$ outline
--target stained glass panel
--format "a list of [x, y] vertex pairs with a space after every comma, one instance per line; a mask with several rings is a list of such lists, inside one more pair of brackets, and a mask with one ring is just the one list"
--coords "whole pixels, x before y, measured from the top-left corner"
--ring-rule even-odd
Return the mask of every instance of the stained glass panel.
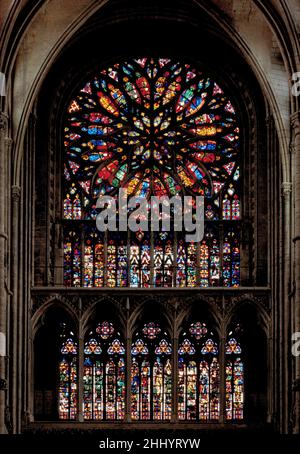
[[195, 243], [189, 243], [187, 247], [187, 286], [190, 287], [195, 287], [197, 284], [197, 247]]
[[125, 245], [123, 241], [118, 245], [117, 250], [117, 286], [120, 287], [126, 287], [127, 285], [127, 266], [128, 268], [127, 259], [127, 245]]
[[145, 337], [151, 340], [155, 339], [160, 333], [161, 331], [161, 329], [158, 324], [154, 323], [155, 322], [151, 322], [149, 323], [144, 325], [143, 329], [143, 333]]
[[115, 328], [111, 322], [105, 321], [96, 325], [95, 332], [91, 331], [84, 347], [83, 393], [83, 413], [85, 419], [102, 420], [120, 420], [124, 419], [125, 413], [125, 362], [124, 358], [125, 352], [124, 344], [116, 337], [112, 342], [110, 339], [115, 332]]
[[[210, 336], [208, 339], [208, 331], [206, 323], [202, 323], [198, 321], [190, 324], [188, 331], [195, 341], [193, 344], [188, 338], [184, 338], [179, 345], [178, 356], [178, 416], [180, 420], [196, 420], [203, 421], [218, 420], [220, 415], [220, 379], [219, 362], [217, 357], [218, 351], [218, 345]], [[213, 335], [210, 331], [209, 336]]]
[[185, 244], [183, 240], [180, 240], [178, 245], [177, 256], [177, 268], [176, 283], [178, 287], [185, 287], [186, 285], [186, 253]]
[[[66, 227], [64, 234], [64, 286], [103, 287], [173, 287], [201, 287], [218, 286], [235, 287], [240, 285], [240, 240], [237, 227], [242, 216], [240, 186], [240, 155], [239, 151], [240, 131], [236, 109], [220, 85], [213, 80], [201, 67], [189, 61], [181, 62], [174, 59], [148, 58], [120, 60], [102, 68], [80, 89], [68, 106], [64, 128], [64, 180], [63, 213]], [[207, 223], [205, 230], [205, 239], [198, 245], [168, 236], [164, 239], [158, 235], [142, 239], [145, 232], [137, 232], [136, 241], [117, 238], [108, 240], [107, 245], [98, 237], [89, 232], [91, 226], [84, 221], [95, 220], [97, 215], [96, 200], [101, 195], [117, 196], [119, 188], [127, 189], [129, 196], [137, 195], [148, 198], [152, 196], [201, 195], [205, 196], [205, 218], [211, 225], [219, 220], [236, 222], [236, 226], [229, 231], [226, 226], [224, 234], [213, 232]], [[81, 233], [82, 225], [86, 226], [85, 234]]]
[[[89, 201], [81, 216], [87, 216], [95, 198], [102, 193], [110, 194], [120, 187], [127, 187], [131, 193], [150, 195], [150, 190], [156, 195], [173, 195], [182, 191], [183, 187], [197, 194], [202, 194], [211, 199], [219, 197], [221, 190], [230, 178], [238, 178], [237, 164], [239, 145], [239, 131], [235, 109], [221, 88], [213, 80], [194, 65], [170, 60], [161, 66], [162, 59], [148, 58], [118, 62], [100, 71], [93, 80], [87, 83], [70, 103], [65, 128], [65, 177], [67, 181], [67, 193], [70, 199], [70, 185], [83, 192]], [[65, 215], [70, 216], [70, 209], [67, 201]], [[149, 172], [151, 166], [154, 172]]]
[[143, 325], [141, 338], [137, 332], [137, 337], [131, 348], [132, 359], [131, 376], [131, 415], [133, 420], [167, 420], [171, 418], [172, 408], [172, 369], [171, 362], [169, 358], [172, 353], [172, 348], [170, 343], [159, 324], [154, 322], [148, 322]]
[[110, 338], [113, 335], [114, 331], [115, 331], [112, 323], [105, 321], [98, 324], [96, 329], [97, 335], [98, 333], [100, 337], [105, 340]]
[[244, 404], [244, 364], [240, 356], [243, 353], [240, 345], [235, 338], [230, 338], [227, 343], [225, 351], [227, 356], [226, 365], [226, 420], [243, 420]]
[[196, 340], [200, 340], [201, 338], [207, 334], [207, 328], [205, 323], [202, 324], [201, 322], [195, 322], [197, 323], [192, 323], [190, 326], [189, 331], [192, 336], [195, 337]]
[[59, 375], [58, 398], [58, 407], [59, 419], [68, 419], [72, 420], [76, 419], [77, 413], [77, 343], [70, 337], [61, 344], [60, 352], [61, 358], [59, 365]]
[[116, 273], [117, 265], [116, 258], [117, 260], [116, 251], [116, 245], [114, 241], [110, 240], [108, 245], [107, 248], [107, 286], [110, 287], [115, 287], [116, 285]]

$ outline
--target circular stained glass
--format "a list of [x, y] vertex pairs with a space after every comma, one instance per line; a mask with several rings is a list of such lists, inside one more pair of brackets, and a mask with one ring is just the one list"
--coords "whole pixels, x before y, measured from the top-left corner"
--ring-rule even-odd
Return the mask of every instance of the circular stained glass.
[[151, 340], [155, 339], [159, 334], [160, 334], [161, 330], [158, 324], [151, 322], [149, 323], [144, 325], [143, 329], [143, 333], [145, 337]]
[[113, 334], [114, 332], [114, 328], [112, 324], [113, 323], [108, 322], [104, 321], [106, 322], [99, 323], [97, 326], [96, 330], [97, 334], [99, 334], [102, 339], [106, 340], [110, 338]]
[[129, 196], [134, 195], [144, 197], [183, 194], [203, 195], [210, 201], [209, 212], [219, 206], [220, 193], [230, 190], [235, 192], [234, 186], [239, 177], [238, 159], [239, 143], [239, 130], [235, 109], [221, 87], [199, 68], [193, 64], [165, 58], [142, 58], [121, 61], [103, 68], [77, 94], [68, 107], [65, 128], [65, 178], [67, 182], [66, 192], [69, 197], [74, 186], [84, 194], [83, 217], [92, 216], [97, 197], [102, 194], [113, 195], [121, 188], [127, 189]]
[[189, 329], [189, 331], [193, 337], [194, 336], [197, 340], [199, 340], [204, 336], [206, 335], [207, 331], [206, 325], [205, 323], [201, 324], [201, 322], [195, 322], [197, 323], [192, 323]]

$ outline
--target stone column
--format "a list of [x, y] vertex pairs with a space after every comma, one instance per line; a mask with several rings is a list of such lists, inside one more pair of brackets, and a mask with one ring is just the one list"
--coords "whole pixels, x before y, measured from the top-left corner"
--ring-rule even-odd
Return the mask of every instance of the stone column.
[[281, 411], [281, 429], [284, 433], [288, 433], [289, 415], [289, 408], [290, 404], [289, 400], [290, 388], [290, 366], [289, 368], [291, 354], [290, 343], [290, 322], [291, 316], [289, 296], [290, 289], [291, 271], [291, 204], [292, 182], [283, 182], [281, 186], [282, 192], [282, 210], [284, 222], [283, 233], [283, 245], [281, 270], [283, 278], [282, 279], [282, 291], [280, 300], [280, 309], [278, 314], [280, 323], [279, 339], [276, 339], [278, 345], [280, 349], [280, 367], [281, 371], [280, 398], [279, 404]]
[[[295, 284], [294, 303], [292, 309], [292, 332], [300, 332], [300, 110], [291, 116], [292, 133], [294, 149], [294, 172], [295, 178], [294, 182], [295, 188], [294, 204], [295, 208], [294, 227], [294, 236], [293, 240], [294, 246], [294, 268]], [[293, 379], [292, 387], [293, 399], [293, 414], [292, 418], [293, 432], [298, 434], [300, 430], [300, 356], [294, 358]], [[288, 355], [292, 355], [290, 351]]]
[[9, 367], [11, 384], [10, 382], [10, 404], [12, 408], [12, 414], [13, 432], [18, 434], [20, 427], [20, 422], [21, 418], [20, 409], [21, 402], [18, 401], [19, 391], [19, 386], [21, 386], [20, 378], [19, 361], [21, 354], [19, 350], [19, 342], [18, 342], [20, 334], [19, 316], [20, 312], [19, 307], [19, 251], [20, 244], [19, 235], [19, 215], [21, 190], [19, 186], [12, 186], [12, 244], [12, 248], [11, 259], [12, 263], [11, 272], [13, 291], [11, 310], [11, 322], [12, 332], [10, 336], [10, 356]]
[[7, 429], [5, 423], [7, 375], [7, 369], [6, 365], [7, 357], [7, 339], [8, 335], [7, 328], [7, 315], [8, 295], [6, 282], [7, 274], [6, 261], [8, 237], [6, 221], [7, 217], [8, 204], [7, 203], [7, 186], [6, 182], [7, 178], [6, 172], [7, 166], [7, 155], [8, 145], [12, 142], [7, 137], [8, 117], [4, 114], [0, 112], [0, 252], [0, 335], [0, 434], [6, 433]]

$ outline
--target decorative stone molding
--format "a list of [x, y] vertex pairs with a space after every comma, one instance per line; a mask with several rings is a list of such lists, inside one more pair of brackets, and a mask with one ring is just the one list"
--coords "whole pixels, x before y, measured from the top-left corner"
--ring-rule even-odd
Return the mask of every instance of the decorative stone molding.
[[82, 298], [81, 296], [82, 304], [82, 312], [86, 312], [93, 306], [99, 303], [104, 302], [109, 302], [118, 308], [118, 309], [122, 314], [126, 312], [124, 311], [125, 307], [125, 301], [123, 301], [123, 298], [119, 299], [113, 298], [109, 296], [92, 296], [94, 297], [87, 296], [83, 296]]
[[257, 307], [261, 308], [268, 314], [270, 314], [271, 308], [270, 300], [269, 296], [265, 295], [257, 295], [250, 293], [245, 293], [237, 296], [225, 298], [225, 304], [226, 312], [228, 313], [235, 309], [238, 305], [245, 303], [251, 303], [255, 305]]
[[281, 185], [282, 193], [283, 197], [287, 197], [290, 196], [291, 193], [293, 188], [293, 184], [290, 182], [283, 182]]
[[79, 297], [77, 296], [65, 296], [64, 294], [56, 293], [52, 293], [54, 294], [46, 295], [38, 295], [34, 296], [32, 306], [31, 315], [33, 316], [37, 311], [39, 309], [43, 306], [45, 306], [52, 302], [58, 302], [70, 307], [76, 315], [77, 313], [78, 315], [79, 307]]

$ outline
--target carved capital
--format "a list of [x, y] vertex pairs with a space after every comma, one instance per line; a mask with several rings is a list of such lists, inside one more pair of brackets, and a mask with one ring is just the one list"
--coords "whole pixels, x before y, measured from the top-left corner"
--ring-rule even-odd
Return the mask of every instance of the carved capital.
[[291, 193], [293, 188], [293, 184], [290, 182], [284, 182], [281, 184], [282, 194], [285, 198], [286, 197], [290, 196]]
[[12, 186], [12, 197], [14, 201], [18, 201], [20, 197], [21, 192], [21, 188], [20, 187], [15, 185], [16, 186]]

